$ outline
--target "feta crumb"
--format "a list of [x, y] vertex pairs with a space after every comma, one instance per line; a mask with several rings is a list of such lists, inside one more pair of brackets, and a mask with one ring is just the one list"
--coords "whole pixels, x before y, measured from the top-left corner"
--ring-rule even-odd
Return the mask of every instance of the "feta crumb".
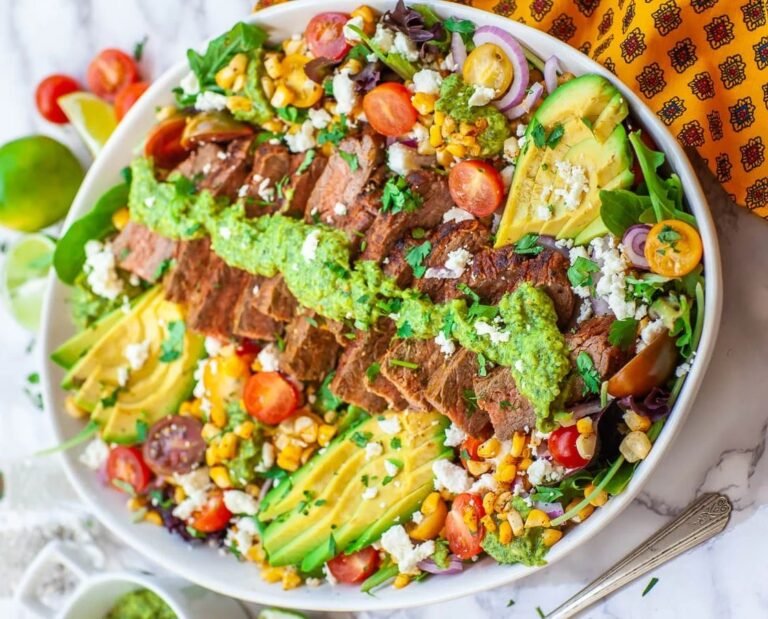
[[348, 211], [347, 206], [340, 202], [338, 202], [334, 205], [333, 209], [334, 213], [339, 216], [343, 216], [347, 214]]
[[350, 28], [351, 25], [362, 31], [365, 25], [364, 19], [360, 16], [355, 16], [348, 20], [343, 27], [343, 35], [346, 40], [352, 42], [360, 42], [361, 40], [359, 34]]
[[483, 494], [487, 492], [494, 492], [499, 489], [499, 485], [493, 475], [487, 473], [482, 475], [478, 480], [473, 483], [469, 491], [472, 493]]
[[385, 473], [390, 477], [395, 477], [399, 473], [400, 469], [398, 466], [388, 460], [384, 462]]
[[262, 443], [261, 456], [261, 460], [255, 468], [256, 472], [264, 472], [270, 469], [275, 464], [275, 448], [269, 441]]
[[279, 370], [279, 352], [276, 346], [271, 343], [261, 349], [257, 356], [257, 359], [263, 371], [272, 372]]
[[311, 577], [307, 577], [309, 578], [306, 578], [305, 583], [308, 587], [315, 588], [321, 586], [322, 582], [322, 580], [318, 578]]
[[224, 160], [228, 159], [228, 155], [227, 151], [218, 151], [216, 155], [219, 160]]
[[464, 248], [459, 248], [450, 252], [443, 267], [436, 268], [432, 267], [428, 268], [424, 274], [424, 278], [439, 279], [457, 279], [462, 276], [466, 268], [472, 262], [472, 256], [469, 251]]
[[228, 510], [233, 514], [243, 514], [249, 516], [255, 515], [258, 511], [259, 503], [255, 498], [245, 492], [238, 490], [226, 490], [223, 495], [223, 501]]
[[459, 427], [452, 423], [445, 431], [445, 438], [444, 445], [451, 447], [455, 447], [460, 445], [467, 438], [467, 434]]
[[378, 495], [378, 487], [367, 487], [362, 494], [362, 500], [371, 500], [375, 499]]
[[490, 324], [484, 321], [476, 321], [475, 326], [475, 330], [478, 335], [487, 335], [493, 344], [503, 343], [509, 341], [510, 335], [508, 332], [503, 331], [496, 326]]
[[231, 237], [231, 231], [229, 228], [221, 226], [218, 231], [221, 238], [225, 240], [229, 240]]
[[577, 319], [577, 324], [580, 324], [591, 317], [594, 312], [591, 302], [587, 299], [583, 299], [581, 303], [579, 313]]
[[516, 130], [516, 136], [519, 138], [524, 136], [527, 130], [527, 125], [523, 123], [521, 123], [517, 125]]
[[213, 357], [219, 355], [223, 347], [222, 343], [217, 339], [213, 337], [207, 336], [204, 341], [204, 346], [205, 350], [209, 357]]
[[367, 442], [365, 449], [365, 453], [366, 461], [368, 461], [379, 456], [383, 453], [383, 445], [379, 442]]
[[183, 475], [174, 474], [174, 480], [176, 484], [182, 486], [187, 498], [174, 508], [172, 514], [178, 518], [186, 521], [196, 511], [200, 509], [207, 501], [207, 493], [211, 486], [208, 467], [201, 467]]
[[130, 370], [127, 366], [122, 366], [117, 368], [117, 379], [119, 387], [124, 387], [128, 381]]
[[646, 347], [659, 335], [665, 330], [664, 321], [660, 318], [649, 322], [640, 331], [636, 348], [638, 353]]
[[316, 254], [319, 242], [319, 237], [320, 231], [316, 229], [310, 232], [305, 239], [301, 249], [301, 254], [306, 262], [311, 262], [316, 258]]
[[418, 525], [419, 524], [424, 521], [424, 514], [419, 510], [418, 510], [412, 514], [411, 521]]
[[332, 586], [337, 585], [338, 581], [333, 575], [331, 571], [328, 567], [327, 563], [323, 565], [322, 571], [325, 577], [327, 582]]
[[296, 153], [304, 152], [314, 147], [316, 143], [314, 135], [314, 128], [311, 120], [305, 120], [297, 132], [293, 133], [287, 133], [285, 136], [285, 141], [291, 152]]
[[459, 68], [453, 57], [452, 52], [449, 52], [445, 58], [440, 65], [440, 69], [450, 72], [454, 72]]
[[194, 106], [196, 110], [203, 112], [222, 111], [227, 108], [227, 97], [221, 94], [209, 91], [204, 91], [197, 95]]
[[515, 169], [515, 165], [511, 164], [504, 167], [501, 171], [501, 175], [505, 190], [509, 190], [514, 176]]
[[435, 544], [432, 539], [416, 546], [413, 545], [405, 529], [402, 525], [395, 525], [386, 531], [381, 538], [381, 545], [384, 550], [389, 553], [397, 564], [400, 572], [404, 574], [419, 574], [418, 563], [430, 557], [435, 552]]
[[602, 275], [597, 282], [595, 289], [598, 296], [606, 300], [611, 310], [619, 320], [631, 317], [640, 318], [647, 313], [647, 307], [627, 297], [626, 272], [629, 266], [627, 259], [617, 247], [614, 238], [610, 236], [595, 238], [590, 244], [593, 258], [598, 264], [602, 264], [601, 271]]
[[123, 354], [132, 370], [139, 370], [146, 362], [149, 356], [149, 349], [151, 342], [150, 338], [143, 341], [143, 342], [126, 345], [123, 350]]
[[684, 376], [688, 374], [692, 368], [693, 358], [681, 364], [676, 368], [675, 372], [675, 376], [679, 378]]
[[458, 207], [452, 207], [443, 214], [442, 223], [469, 221], [475, 219], [474, 215], [465, 210]]
[[243, 184], [238, 190], [237, 194], [239, 198], [243, 198], [247, 196], [248, 193], [250, 188], [248, 184]]
[[589, 189], [589, 180], [583, 167], [578, 165], [574, 165], [567, 161], [560, 160], [555, 162], [555, 165], [558, 175], [565, 185], [565, 188], [558, 188], [554, 190], [554, 196], [561, 198], [566, 209], [571, 211], [576, 209], [581, 203], [583, 193], [587, 193]]
[[86, 257], [84, 268], [87, 283], [96, 296], [112, 300], [116, 299], [123, 290], [123, 282], [118, 276], [116, 270], [116, 261], [115, 256], [110, 247], [95, 240], [89, 240], [84, 246]]
[[545, 206], [538, 206], [536, 212], [538, 219], [546, 221], [553, 217], [553, 210], [550, 204]]
[[387, 164], [390, 169], [398, 175], [405, 176], [412, 171], [419, 169], [416, 150], [399, 142], [394, 142], [387, 150]]
[[268, 178], [263, 178], [260, 182], [257, 188], [257, 193], [260, 199], [266, 202], [272, 202], [275, 197], [276, 189], [270, 186], [271, 180]]
[[471, 481], [466, 471], [463, 467], [454, 464], [448, 460], [442, 459], [433, 463], [432, 470], [435, 476], [434, 481], [434, 486], [436, 490], [445, 489], [454, 494], [459, 494], [468, 490], [471, 485]]
[[343, 69], [332, 78], [332, 85], [333, 95], [337, 102], [336, 110], [338, 114], [350, 114], [352, 111], [357, 101], [357, 96], [354, 83], [351, 79], [349, 69]]
[[443, 355], [449, 357], [455, 353], [456, 347], [455, 343], [452, 339], [448, 337], [441, 331], [434, 339], [434, 341], [439, 347]]
[[318, 109], [310, 108], [308, 111], [308, 116], [310, 121], [315, 129], [324, 129], [331, 123], [332, 119], [331, 115], [323, 108]]
[[495, 98], [496, 92], [493, 88], [476, 85], [473, 92], [468, 101], [468, 107], [480, 107], [486, 105]]
[[419, 52], [414, 42], [406, 35], [402, 32], [398, 31], [395, 33], [393, 51], [399, 54], [410, 61], [415, 61], [419, 59]]
[[380, 48], [381, 48], [384, 53], [389, 52], [392, 48], [394, 44], [394, 32], [378, 22], [376, 29], [376, 31], [371, 41]]
[[244, 554], [248, 552], [258, 538], [258, 530], [252, 518], [245, 517], [237, 519], [233, 522], [234, 526], [229, 529], [225, 540], [225, 544], [236, 549], [240, 554]]
[[390, 435], [394, 435], [400, 432], [402, 428], [398, 417], [393, 415], [382, 419], [378, 419], [378, 423], [380, 430], [386, 434]]
[[197, 95], [200, 91], [200, 84], [197, 75], [191, 71], [181, 79], [179, 85], [185, 95]]
[[78, 459], [83, 465], [92, 470], [98, 470], [102, 468], [106, 462], [110, 452], [107, 444], [98, 437], [89, 442], [85, 449], [80, 455]]
[[504, 158], [510, 162], [515, 163], [519, 155], [521, 147], [518, 142], [518, 139], [514, 137], [509, 137], [504, 141], [503, 146], [503, 152]]
[[548, 460], [543, 458], [539, 458], [532, 463], [527, 470], [528, 479], [532, 485], [537, 486], [547, 483], [557, 482], [564, 476], [565, 468], [559, 465], [554, 465]]
[[573, 239], [560, 239], [555, 242], [555, 247], [563, 249], [570, 249], [574, 247], [574, 243]]
[[414, 74], [413, 81], [414, 91], [417, 93], [421, 93], [433, 95], [439, 94], [440, 86], [442, 82], [442, 76], [436, 71], [428, 69], [422, 69]]

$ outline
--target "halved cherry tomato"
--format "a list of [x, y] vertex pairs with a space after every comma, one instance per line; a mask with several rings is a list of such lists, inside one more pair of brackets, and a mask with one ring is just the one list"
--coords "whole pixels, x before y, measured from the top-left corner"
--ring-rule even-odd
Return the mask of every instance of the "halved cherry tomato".
[[95, 94], [110, 101], [114, 99], [115, 95], [129, 84], [138, 81], [139, 77], [137, 65], [134, 59], [123, 51], [115, 49], [106, 49], [99, 53], [91, 62], [87, 70], [86, 79], [89, 89]]
[[308, 45], [314, 57], [324, 57], [334, 60], [340, 60], [351, 47], [344, 37], [343, 30], [344, 26], [350, 18], [349, 14], [338, 12], [325, 12], [314, 16], [307, 26], [305, 33]]
[[411, 102], [411, 93], [404, 85], [394, 82], [387, 82], [376, 87], [367, 93], [363, 100], [363, 107], [367, 120], [377, 132], [388, 137], [397, 137], [405, 134], [412, 129], [418, 119], [418, 113]]
[[181, 145], [185, 148], [191, 148], [196, 144], [207, 142], [227, 142], [240, 137], [247, 137], [253, 134], [253, 128], [248, 124], [236, 121], [232, 116], [226, 113], [217, 111], [198, 113], [189, 118], [187, 122], [181, 137]]
[[212, 491], [202, 508], [194, 513], [190, 519], [190, 526], [199, 531], [205, 533], [211, 533], [219, 531], [227, 527], [232, 514], [224, 503], [222, 490], [217, 489]]
[[278, 372], [259, 372], [249, 377], [244, 389], [244, 404], [248, 413], [264, 423], [271, 425], [276, 425], [292, 415], [298, 406], [299, 400], [296, 388]]
[[141, 450], [136, 447], [118, 446], [111, 449], [107, 462], [107, 475], [110, 482], [116, 489], [124, 490], [115, 481], [122, 482], [131, 486], [136, 493], [141, 493], [146, 489], [151, 479], [151, 471], [144, 461]]
[[173, 473], [185, 474], [191, 471], [194, 466], [203, 462], [206, 444], [201, 435], [203, 426], [199, 420], [189, 416], [172, 415], [163, 418], [152, 426], [149, 431], [142, 449], [143, 458], [151, 470], [158, 475], [169, 475]]
[[63, 96], [82, 89], [78, 82], [70, 76], [57, 74], [49, 76], [42, 80], [37, 87], [35, 94], [35, 98], [38, 111], [44, 118], [50, 122], [58, 124], [65, 124], [69, 122], [66, 116], [58, 104], [58, 99]]
[[468, 436], [461, 444], [460, 453], [463, 460], [464, 458], [464, 451], [468, 455], [470, 460], [479, 460], [478, 449], [480, 445], [484, 442], [484, 440], [476, 437]]
[[679, 220], [665, 220], [658, 223], [649, 231], [645, 246], [645, 256], [652, 272], [669, 277], [681, 277], [691, 272], [701, 262], [703, 251], [701, 237], [693, 226]]
[[449, 173], [449, 190], [453, 199], [457, 206], [479, 217], [490, 215], [498, 209], [504, 199], [504, 185], [501, 175], [490, 163], [479, 160], [467, 160], [456, 164]]
[[304, 67], [310, 60], [310, 58], [301, 54], [291, 54], [286, 57], [281, 64], [284, 83], [294, 95], [292, 105], [299, 108], [307, 108], [312, 106], [319, 101], [324, 92], [322, 86], [309, 78], [306, 74]]
[[188, 150], [182, 146], [182, 138], [187, 122], [186, 116], [174, 116], [157, 124], [150, 132], [146, 141], [144, 151], [146, 156], [153, 158], [157, 167], [168, 170], [174, 168], [188, 156]]
[[493, 88], [497, 95], [504, 94], [508, 90], [514, 75], [514, 71], [511, 61], [500, 47], [491, 43], [485, 43], [475, 48], [467, 57], [462, 70], [464, 81], [469, 84]]
[[467, 560], [479, 554], [482, 550], [481, 543], [485, 534], [485, 529], [480, 520], [485, 514], [481, 498], [477, 495], [465, 493], [456, 497], [446, 519], [445, 530], [450, 550], [462, 560]]
[[575, 425], [566, 427], [559, 427], [551, 433], [548, 439], [548, 447], [551, 454], [555, 461], [567, 468], [579, 468], [587, 465], [589, 461], [581, 457], [577, 449], [576, 442], [580, 435], [577, 427]]
[[617, 398], [629, 396], [642, 396], [647, 394], [655, 387], [661, 386], [670, 378], [676, 367], [678, 358], [678, 352], [674, 341], [666, 329], [615, 374], [608, 382], [608, 393]]
[[128, 111], [144, 93], [149, 88], [149, 84], [145, 82], [135, 82], [124, 87], [116, 95], [114, 104], [116, 116], [119, 122], [125, 116]]
[[328, 562], [328, 568], [333, 576], [340, 582], [346, 584], [353, 584], [361, 582], [370, 576], [378, 569], [379, 563], [379, 554], [375, 549], [370, 546], [349, 555], [340, 554]]

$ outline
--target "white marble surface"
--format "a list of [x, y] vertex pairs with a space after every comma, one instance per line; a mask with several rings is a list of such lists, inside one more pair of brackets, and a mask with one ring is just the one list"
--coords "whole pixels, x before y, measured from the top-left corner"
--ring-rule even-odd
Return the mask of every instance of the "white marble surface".
[[[756, 618], [768, 616], [768, 534], [768, 509], [768, 457], [764, 456], [768, 416], [768, 226], [730, 204], [706, 174], [704, 180], [718, 224], [724, 261], [725, 303], [719, 342], [704, 385], [682, 434], [636, 502], [600, 536], [580, 552], [518, 584], [469, 598], [414, 611], [368, 615], [375, 618], [536, 617], [536, 606], [551, 609], [596, 576], [677, 513], [699, 492], [718, 490], [726, 493], [734, 503], [735, 513], [729, 529], [717, 539], [657, 570], [658, 584], [646, 597], [640, 596], [649, 579], [636, 582], [586, 614], [595, 618]], [[149, 36], [142, 68], [147, 77], [154, 77], [180, 58], [187, 47], [219, 32], [251, 10], [249, 0], [0, 0], [0, 58], [4, 59], [0, 90], [0, 142], [32, 132], [48, 133], [75, 144], [73, 136], [44, 123], [34, 111], [33, 90], [37, 80], [56, 70], [82, 76], [88, 61], [100, 48], [116, 46], [130, 51], [137, 40]], [[38, 495], [37, 505], [52, 506], [70, 496], [57, 472], [49, 465], [35, 477], [47, 479], [39, 488], [25, 488], [23, 458], [52, 440], [46, 422], [24, 393], [25, 379], [36, 363], [29, 351], [33, 338], [14, 325], [5, 311], [0, 309], [0, 392], [3, 396], [0, 414], [0, 470], [6, 471], [7, 498], [0, 505], [0, 516], [13, 497]], [[2, 598], [14, 586], [12, 582], [0, 586], [0, 615], [7, 616]], [[0, 232], [2, 242], [14, 239], [12, 233]]]

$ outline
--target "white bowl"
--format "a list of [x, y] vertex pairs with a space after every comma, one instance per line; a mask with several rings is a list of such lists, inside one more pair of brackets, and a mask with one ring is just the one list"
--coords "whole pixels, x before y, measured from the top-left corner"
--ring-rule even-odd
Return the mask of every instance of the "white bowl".
[[[171, 571], [210, 589], [246, 600], [279, 606], [319, 610], [374, 610], [430, 604], [504, 585], [544, 568], [496, 565], [491, 559], [478, 562], [459, 575], [435, 577], [400, 591], [390, 588], [379, 591], [374, 598], [353, 587], [305, 587], [284, 593], [279, 586], [263, 583], [254, 565], [238, 562], [209, 548], [190, 550], [187, 545], [161, 528], [135, 525], [124, 504], [124, 496], [105, 488], [94, 474], [77, 463], [81, 447], [61, 455], [70, 480], [97, 517], [120, 538], [151, 559]], [[669, 420], [650, 455], [637, 470], [627, 490], [598, 511], [586, 522], [568, 533], [547, 555], [550, 565], [578, 547], [602, 529], [632, 501], [679, 431], [697, 393], [713, 350], [720, 319], [722, 299], [721, 264], [714, 225], [697, 177], [680, 146], [651, 110], [607, 70], [569, 46], [544, 33], [490, 13], [447, 2], [419, 0], [434, 7], [440, 15], [470, 19], [479, 25], [496, 25], [506, 29], [543, 59], [556, 54], [563, 68], [576, 74], [599, 73], [612, 80], [626, 97], [634, 116], [666, 154], [668, 162], [681, 178], [688, 204], [698, 220], [704, 245], [707, 292], [703, 333], [696, 360]], [[155, 107], [172, 102], [171, 90], [189, 70], [182, 61], [157, 80], [120, 125], [85, 178], [67, 220], [68, 224], [88, 211], [101, 193], [119, 181], [119, 171], [126, 165], [154, 122]], [[64, 414], [64, 393], [58, 386], [63, 372], [48, 359], [52, 350], [74, 332], [66, 308], [67, 288], [52, 277], [43, 315], [42, 346], [44, 404], [59, 440], [71, 438], [83, 425]], [[269, 28], [277, 41], [303, 29], [311, 17], [321, 11], [352, 11], [360, 0], [301, 0], [278, 5], [246, 19]], [[394, 0], [372, 0], [366, 3], [381, 11], [394, 6]]]

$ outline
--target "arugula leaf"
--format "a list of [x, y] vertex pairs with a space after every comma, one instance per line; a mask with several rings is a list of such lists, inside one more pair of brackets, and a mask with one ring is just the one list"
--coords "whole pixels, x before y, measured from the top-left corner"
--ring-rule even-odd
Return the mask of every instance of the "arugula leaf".
[[308, 117], [308, 113], [305, 109], [300, 109], [294, 106], [288, 105], [289, 106], [275, 108], [275, 112], [279, 117], [287, 122], [294, 124], [302, 124]]
[[603, 222], [610, 232], [620, 238], [630, 226], [639, 223], [644, 212], [652, 207], [651, 197], [643, 196], [624, 189], [616, 190], [601, 190], [599, 196], [601, 203], [600, 215]]
[[589, 353], [583, 351], [578, 354], [576, 362], [577, 368], [584, 383], [583, 395], [592, 394], [600, 394], [601, 381], [600, 376]]
[[411, 267], [416, 278], [420, 278], [423, 277], [427, 269], [427, 267], [423, 265], [423, 261], [428, 257], [432, 249], [432, 245], [430, 241], [425, 241], [424, 243], [415, 246], [408, 251], [405, 256], [405, 260]]
[[369, 50], [367, 46], [361, 43], [358, 43], [350, 49], [345, 58], [345, 62], [351, 60], [356, 60], [360, 62], [364, 65], [368, 63], [367, 57], [369, 53]]
[[627, 276], [625, 281], [629, 286], [628, 288], [631, 295], [636, 298], [641, 299], [647, 304], [651, 303], [653, 299], [664, 287], [671, 279], [667, 277], [651, 273], [647, 273], [638, 278]]
[[296, 171], [296, 175], [301, 174], [309, 168], [316, 156], [316, 152], [315, 149], [310, 149], [306, 151], [305, 156], [302, 162]]
[[406, 179], [401, 176], [395, 176], [388, 179], [383, 190], [380, 210], [384, 213], [396, 214], [402, 212], [410, 213], [419, 209], [424, 199], [418, 194], [412, 191]]
[[515, 253], [523, 255], [537, 255], [543, 251], [544, 247], [538, 244], [539, 235], [535, 233], [526, 233], [514, 246]]
[[282, 140], [285, 134], [280, 133], [265, 131], [261, 131], [256, 135], [255, 142], [256, 145], [260, 145], [273, 140]]
[[681, 294], [679, 298], [680, 308], [680, 314], [674, 321], [673, 327], [670, 331], [670, 335], [676, 338], [676, 344], [685, 359], [689, 359], [692, 355], [693, 330], [691, 323], [691, 306], [687, 297]]
[[184, 321], [180, 320], [176, 320], [168, 323], [167, 328], [167, 338], [162, 342], [159, 360], [164, 363], [172, 362], [180, 358], [183, 351], [184, 340], [186, 329]]
[[355, 171], [359, 168], [359, 164], [357, 155], [340, 149], [338, 153], [341, 157], [348, 165], [351, 171]]
[[614, 321], [611, 325], [608, 339], [611, 344], [625, 350], [629, 350], [634, 344], [637, 337], [638, 323], [639, 322], [632, 317]]
[[579, 256], [569, 268], [567, 272], [568, 278], [573, 287], [579, 287], [586, 286], [591, 288], [595, 285], [591, 274], [601, 271], [597, 263], [589, 259]]

